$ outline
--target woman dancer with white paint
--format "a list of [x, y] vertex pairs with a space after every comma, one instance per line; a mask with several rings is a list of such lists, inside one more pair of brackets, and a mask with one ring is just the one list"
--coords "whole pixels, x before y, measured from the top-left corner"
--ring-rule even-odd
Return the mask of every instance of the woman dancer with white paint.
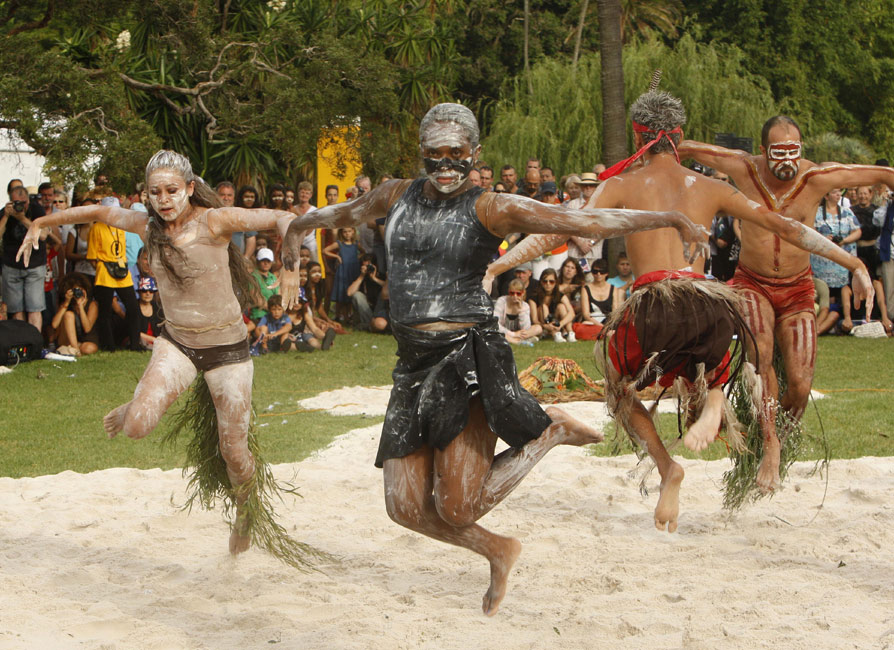
[[[203, 449], [217, 459], [218, 466], [197, 466], [194, 484], [207, 490], [193, 495], [208, 507], [217, 495], [230, 499], [226, 509], [237, 506], [229, 544], [230, 553], [237, 554], [248, 549], [253, 539], [279, 555], [283, 551], [271, 539], [282, 541], [284, 532], [272, 519], [272, 511], [262, 502], [264, 490], [276, 489], [269, 473], [249, 449], [253, 366], [250, 357], [242, 303], [250, 304], [251, 280], [243, 259], [230, 240], [232, 233], [277, 227], [284, 234], [294, 214], [284, 211], [222, 207], [215, 192], [193, 172], [187, 157], [166, 149], [156, 153], [147, 164], [145, 176], [150, 206], [148, 214], [118, 207], [94, 205], [72, 208], [35, 220], [17, 255], [27, 261], [43, 227], [98, 221], [142, 236], [158, 286], [165, 320], [148, 365], [135, 390], [132, 400], [107, 413], [103, 423], [110, 438], [123, 431], [133, 439], [143, 438], [153, 431], [165, 412], [202, 372], [205, 382], [198, 382], [195, 395], [209, 397], [213, 404], [204, 404], [205, 423], [216, 421], [216, 431], [209, 425]], [[257, 531], [259, 516], [269, 527], [265, 534]], [[291, 549], [301, 556], [303, 544]], [[219, 444], [219, 457], [213, 452]]]

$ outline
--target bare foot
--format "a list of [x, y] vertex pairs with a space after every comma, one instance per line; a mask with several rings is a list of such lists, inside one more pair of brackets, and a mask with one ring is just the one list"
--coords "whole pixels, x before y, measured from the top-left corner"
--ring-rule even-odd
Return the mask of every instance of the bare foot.
[[699, 417], [689, 428], [683, 439], [684, 445], [692, 451], [700, 452], [709, 446], [715, 439], [719, 431], [721, 419], [724, 396], [719, 387], [709, 390], [705, 404]]
[[597, 430], [572, 417], [557, 407], [550, 407], [546, 409], [547, 415], [553, 420], [553, 424], [550, 428], [558, 437], [558, 444], [564, 444], [576, 446], [599, 443], [603, 441], [604, 435]]
[[129, 402], [115, 408], [106, 415], [103, 419], [104, 428], [109, 438], [114, 438], [117, 434], [123, 430], [125, 420], [130, 403]]
[[664, 531], [666, 526], [667, 532], [672, 533], [676, 531], [679, 511], [679, 493], [681, 484], [684, 477], [684, 470], [678, 463], [672, 462], [667, 476], [661, 483], [659, 500], [654, 512], [654, 518], [656, 529]]
[[763, 454], [756, 478], [756, 482], [760, 490], [765, 493], [771, 493], [778, 489], [781, 483], [779, 474], [780, 458], [780, 448], [778, 440], [774, 436], [772, 440], [765, 441]]
[[251, 538], [249, 532], [248, 520], [243, 514], [241, 505], [237, 509], [236, 521], [233, 526], [229, 540], [229, 551], [232, 555], [236, 555], [249, 549], [251, 542]]
[[482, 607], [484, 613], [488, 616], [493, 616], [498, 610], [499, 606], [507, 591], [507, 583], [510, 572], [522, 549], [522, 544], [515, 538], [505, 538], [506, 542], [505, 548], [498, 556], [490, 558], [491, 578], [490, 586], [483, 598]]

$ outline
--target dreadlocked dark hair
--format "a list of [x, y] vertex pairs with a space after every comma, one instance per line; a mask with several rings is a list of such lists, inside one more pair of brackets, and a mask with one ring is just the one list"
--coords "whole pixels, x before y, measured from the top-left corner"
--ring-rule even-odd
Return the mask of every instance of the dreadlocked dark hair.
[[[162, 219], [150, 202], [148, 206], [149, 218], [146, 246], [150, 260], [159, 260], [169, 277], [180, 286], [189, 280], [178, 269], [190, 268], [191, 264], [183, 252], [174, 245], [169, 235], [164, 231]], [[147, 186], [150, 174], [159, 169], [169, 169], [179, 174], [187, 184], [195, 182], [193, 195], [189, 197], [190, 205], [209, 208], [217, 208], [222, 206], [217, 194], [202, 178], [195, 175], [188, 159], [179, 153], [168, 150], [159, 150], [150, 160], [147, 165], [145, 175]], [[229, 266], [233, 290], [243, 310], [251, 307], [256, 286], [244, 257], [231, 241], [228, 246]]]

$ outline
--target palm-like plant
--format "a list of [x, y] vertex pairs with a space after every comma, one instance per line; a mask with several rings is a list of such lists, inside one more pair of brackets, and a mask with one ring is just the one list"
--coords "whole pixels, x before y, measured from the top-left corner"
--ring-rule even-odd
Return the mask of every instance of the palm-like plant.
[[670, 38], [675, 38], [678, 34], [677, 26], [681, 21], [684, 8], [681, 0], [620, 0], [621, 8], [621, 31], [622, 39], [625, 44], [636, 36], [647, 36], [649, 32], [653, 30]]

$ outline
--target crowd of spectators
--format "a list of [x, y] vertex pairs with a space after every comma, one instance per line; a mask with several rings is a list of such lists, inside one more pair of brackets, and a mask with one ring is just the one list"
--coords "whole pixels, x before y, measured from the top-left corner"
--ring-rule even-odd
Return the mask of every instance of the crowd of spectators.
[[[97, 174], [91, 190], [72, 194], [47, 182], [28, 189], [16, 178], [7, 185], [8, 202], [0, 219], [2, 243], [2, 285], [0, 316], [25, 320], [42, 331], [47, 347], [71, 355], [88, 355], [106, 349], [150, 350], [164, 319], [148, 257], [138, 236], [99, 223], [68, 226], [45, 232], [27, 267], [14, 258], [30, 222], [39, 216], [71, 206], [99, 203], [146, 211], [142, 186], [127, 195], [115, 193], [104, 174]], [[279, 297], [282, 239], [277, 230], [236, 232], [232, 240], [250, 267], [256, 286], [253, 306], [243, 315], [250, 332], [252, 353], [328, 350], [339, 336], [358, 329], [379, 333], [389, 332], [387, 265], [384, 218], [354, 228], [322, 229], [307, 234], [301, 249], [300, 305], [286, 312]], [[491, 290], [499, 327], [511, 343], [528, 346], [543, 338], [562, 343], [596, 339], [606, 318], [624, 301], [636, 279], [623, 251], [610, 271], [602, 242], [574, 236], [568, 242], [500, 277]], [[867, 319], [878, 319], [890, 335], [894, 313], [894, 259], [894, 204], [886, 187], [843, 188], [829, 193], [818, 208], [814, 225], [819, 232], [865, 262], [876, 285], [876, 304], [853, 309], [848, 271], [812, 255], [818, 331], [846, 333]], [[597, 189], [603, 165], [559, 177], [536, 158], [528, 158], [522, 174], [509, 164], [496, 170], [482, 161], [470, 174], [471, 182], [488, 192], [513, 193], [533, 200], [581, 209]], [[266, 207], [304, 214], [315, 209], [312, 184], [303, 181], [294, 188], [276, 182], [263, 190], [222, 180], [215, 188], [222, 204], [250, 209]], [[739, 224], [727, 215], [717, 214], [710, 235], [711, 255], [704, 270], [724, 282], [735, 273], [739, 248]], [[372, 189], [372, 179], [362, 174], [348, 188], [327, 185], [323, 198], [326, 205], [356, 199]], [[524, 239], [525, 233], [507, 235], [503, 254]], [[728, 176], [696, 165], [695, 170], [729, 183]]]

